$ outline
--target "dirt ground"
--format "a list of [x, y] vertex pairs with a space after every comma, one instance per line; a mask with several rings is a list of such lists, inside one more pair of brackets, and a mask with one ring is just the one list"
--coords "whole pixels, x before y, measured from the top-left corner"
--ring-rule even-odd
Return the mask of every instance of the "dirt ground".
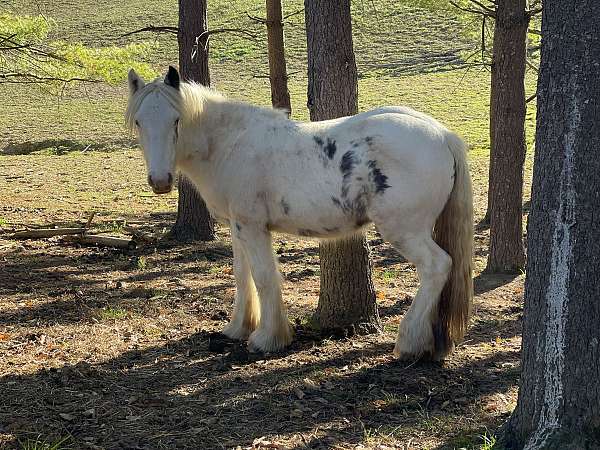
[[[418, 286], [415, 270], [372, 230], [368, 235], [373, 256], [374, 278], [385, 332], [370, 336], [320, 337], [303, 328], [318, 300], [318, 243], [278, 235], [274, 241], [284, 279], [284, 296], [296, 326], [296, 339], [290, 348], [278, 354], [250, 354], [243, 343], [226, 342], [217, 335], [230, 316], [235, 292], [228, 230], [219, 228], [216, 242], [175, 246], [164, 239], [129, 251], [81, 246], [56, 239], [13, 241], [6, 234], [25, 225], [82, 223], [95, 210], [94, 226], [104, 232], [121, 233], [123, 222], [159, 237], [173, 223], [176, 195], [153, 198], [144, 185], [143, 165], [137, 152], [0, 155], [0, 387], [0, 448], [47, 448], [42, 445], [64, 440], [60, 448], [89, 449], [251, 448], [314, 449], [388, 448], [419, 449], [485, 448], [514, 407], [519, 373], [523, 277], [480, 274], [486, 259], [487, 229], [476, 228], [476, 292], [474, 318], [465, 341], [444, 363], [398, 362], [392, 356], [396, 328]], [[486, 165], [476, 161], [472, 164], [478, 217], [482, 214]]]

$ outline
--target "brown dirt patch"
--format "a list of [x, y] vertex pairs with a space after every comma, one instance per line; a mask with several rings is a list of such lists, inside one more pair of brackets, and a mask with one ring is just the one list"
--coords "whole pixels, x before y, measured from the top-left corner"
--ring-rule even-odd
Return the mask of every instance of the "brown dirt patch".
[[[249, 354], [243, 344], [221, 340], [216, 334], [224, 325], [231, 311], [234, 289], [228, 231], [219, 228], [217, 242], [173, 247], [166, 243], [125, 251], [75, 246], [56, 239], [15, 242], [0, 238], [0, 447], [12, 448], [29, 439], [49, 440], [67, 437], [67, 448], [114, 449], [207, 448], [470, 448], [488, 428], [492, 432], [514, 407], [519, 369], [523, 277], [476, 276], [475, 315], [466, 340], [444, 364], [396, 362], [391, 356], [396, 328], [418, 285], [414, 269], [372, 231], [369, 235], [374, 259], [374, 276], [385, 330], [381, 335], [357, 336], [341, 339], [319, 338], [301, 326], [317, 304], [319, 273], [317, 243], [277, 235], [275, 247], [284, 277], [284, 295], [297, 329], [297, 338], [287, 351], [270, 355]], [[146, 232], [160, 233], [172, 223], [176, 194], [165, 198], [146, 196], [142, 164], [136, 152], [13, 156], [1, 157], [0, 214], [5, 232], [21, 224], [84, 221], [91, 210], [100, 212], [96, 223], [108, 227], [117, 219], [135, 220]], [[486, 256], [487, 234], [481, 230], [476, 236], [476, 263], [480, 271]], [[487, 168], [476, 161], [472, 170], [481, 175]], [[479, 187], [477, 199], [485, 198]]]

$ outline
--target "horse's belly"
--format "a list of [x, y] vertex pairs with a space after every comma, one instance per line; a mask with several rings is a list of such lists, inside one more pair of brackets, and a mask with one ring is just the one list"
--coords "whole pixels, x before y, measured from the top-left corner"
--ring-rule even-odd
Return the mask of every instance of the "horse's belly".
[[351, 217], [346, 214], [339, 208], [332, 204], [331, 206], [314, 205], [297, 209], [295, 212], [292, 205], [288, 205], [287, 209], [288, 213], [275, 218], [267, 225], [270, 231], [286, 233], [305, 237], [320, 238], [330, 238], [354, 233], [367, 223], [368, 219], [359, 224]]

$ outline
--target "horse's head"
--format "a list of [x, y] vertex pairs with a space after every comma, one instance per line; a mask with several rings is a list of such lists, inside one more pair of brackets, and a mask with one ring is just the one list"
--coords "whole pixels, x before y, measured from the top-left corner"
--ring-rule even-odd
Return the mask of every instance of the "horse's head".
[[178, 137], [178, 128], [180, 115], [174, 99], [179, 95], [180, 81], [179, 74], [175, 68], [169, 66], [169, 70], [163, 82], [155, 81], [146, 85], [132, 68], [128, 74], [129, 92], [129, 106], [126, 114], [130, 127], [135, 129], [138, 137], [138, 141], [142, 149], [148, 172], [148, 183], [156, 194], [161, 194], [170, 192], [172, 188], [175, 174], [175, 155]]

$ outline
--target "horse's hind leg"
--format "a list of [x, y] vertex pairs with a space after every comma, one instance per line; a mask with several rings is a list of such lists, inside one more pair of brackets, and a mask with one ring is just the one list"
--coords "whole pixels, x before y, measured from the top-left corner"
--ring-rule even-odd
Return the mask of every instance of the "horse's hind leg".
[[386, 237], [397, 249], [403, 255], [416, 266], [420, 282], [419, 288], [408, 311], [400, 323], [394, 353], [399, 359], [414, 359], [426, 354], [435, 358], [435, 346], [433, 325], [441, 292], [447, 280], [451, 267], [452, 262], [450, 256], [436, 244], [429, 233], [405, 235], [395, 240], [389, 233]]
[[279, 350], [285, 347], [291, 342], [293, 333], [287, 316], [287, 312], [282, 300], [281, 287], [281, 279], [272, 248], [271, 236], [269, 232], [257, 226], [246, 224], [239, 226], [236, 232], [243, 246], [257, 291], [260, 303], [260, 320], [258, 328], [251, 333], [248, 340], [250, 350], [258, 350], [267, 352]]
[[257, 328], [260, 317], [260, 313], [258, 299], [247, 259], [242, 246], [237, 237], [232, 232], [232, 242], [234, 259], [233, 263], [236, 286], [234, 309], [231, 320], [222, 332], [232, 339], [247, 339], [250, 334]]

